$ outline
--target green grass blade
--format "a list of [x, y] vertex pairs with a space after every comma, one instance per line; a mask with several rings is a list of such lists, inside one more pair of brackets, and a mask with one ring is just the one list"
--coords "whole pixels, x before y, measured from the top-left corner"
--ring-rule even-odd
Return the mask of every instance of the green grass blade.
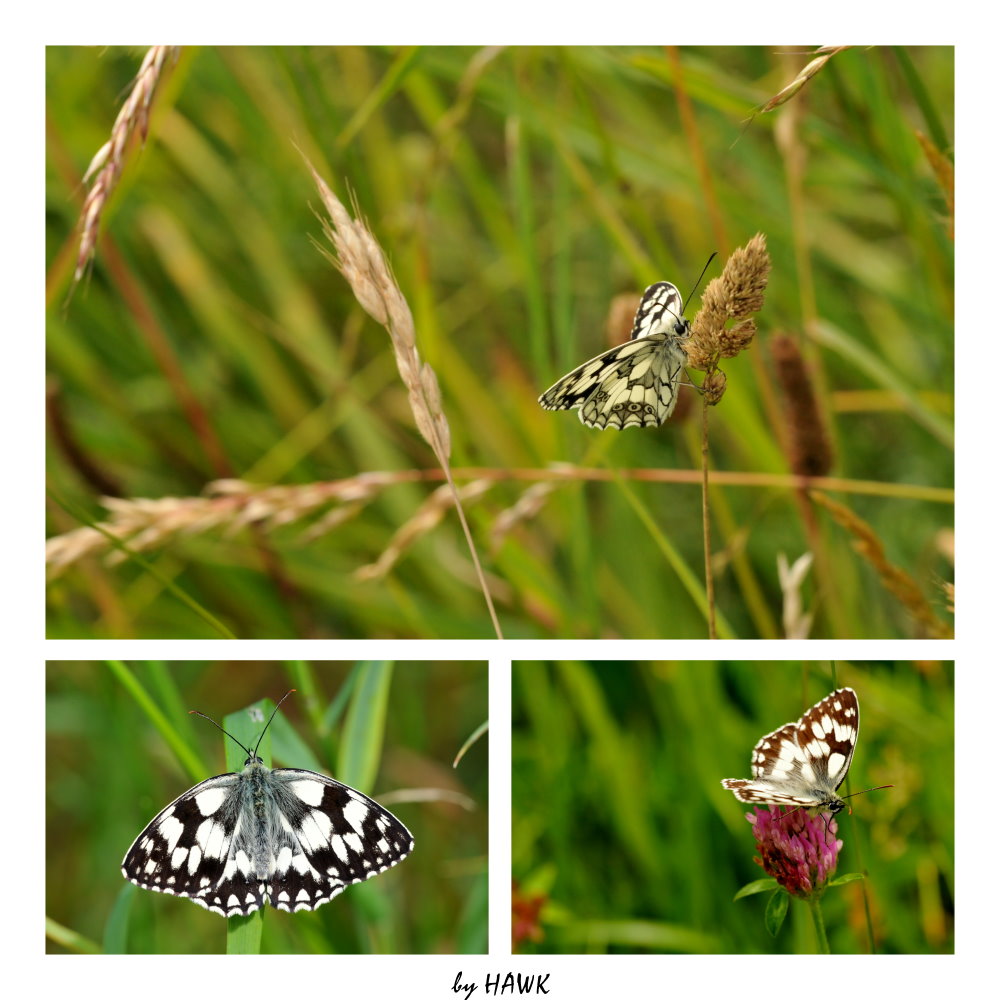
[[379, 766], [385, 730], [387, 702], [394, 666], [390, 661], [374, 661], [361, 664], [348, 709], [338, 758], [337, 779], [368, 794], [372, 791]]
[[161, 709], [148, 693], [131, 667], [121, 661], [107, 661], [107, 666], [122, 685], [131, 695], [174, 753], [190, 777], [196, 781], [203, 780], [206, 776], [204, 763], [188, 742], [178, 727]]

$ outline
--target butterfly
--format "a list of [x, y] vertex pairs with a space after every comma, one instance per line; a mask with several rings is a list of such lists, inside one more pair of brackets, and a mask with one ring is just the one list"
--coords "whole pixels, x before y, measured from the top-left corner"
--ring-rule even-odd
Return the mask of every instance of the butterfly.
[[691, 335], [691, 323], [684, 317], [682, 296], [673, 284], [662, 280], [646, 288], [637, 311], [629, 340], [597, 356], [561, 378], [538, 398], [541, 407], [552, 410], [580, 408], [579, 418], [585, 425], [602, 429], [610, 427], [620, 430], [630, 426], [653, 427], [661, 425], [673, 412], [677, 399], [677, 389], [688, 358], [681, 344]]
[[803, 714], [797, 722], [789, 723], [761, 738], [754, 748], [751, 760], [752, 779], [724, 779], [721, 783], [743, 802], [800, 807], [816, 814], [826, 812], [834, 815], [846, 807], [846, 801], [836, 793], [848, 774], [859, 731], [859, 706], [856, 693], [850, 688], [842, 688], [831, 693]]
[[[131, 845], [121, 864], [123, 877], [145, 889], [185, 897], [200, 906], [225, 917], [248, 915], [267, 903], [289, 912], [314, 909], [332, 899], [350, 884], [366, 880], [401, 862], [413, 849], [412, 835], [398, 819], [368, 796], [315, 771], [289, 768], [269, 769], [257, 755], [260, 739], [252, 752], [240, 743], [247, 755], [243, 771], [214, 776], [189, 789], [158, 813]], [[266, 730], [288, 692], [279, 702], [260, 735]]]

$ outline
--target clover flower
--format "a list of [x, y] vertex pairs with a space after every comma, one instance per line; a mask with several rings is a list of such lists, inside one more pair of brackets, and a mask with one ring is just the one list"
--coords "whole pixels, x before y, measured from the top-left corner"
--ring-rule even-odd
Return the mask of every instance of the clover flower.
[[788, 892], [801, 898], [808, 898], [820, 892], [835, 873], [839, 852], [844, 842], [836, 838], [837, 824], [833, 817], [825, 814], [810, 816], [807, 810], [801, 808], [788, 811], [774, 805], [766, 809], [758, 808], [745, 816], [751, 822], [760, 857], [753, 859]]

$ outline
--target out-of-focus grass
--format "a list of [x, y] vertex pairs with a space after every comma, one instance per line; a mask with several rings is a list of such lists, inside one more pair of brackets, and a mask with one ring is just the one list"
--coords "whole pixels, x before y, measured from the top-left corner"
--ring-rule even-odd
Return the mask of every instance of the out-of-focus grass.
[[872, 915], [876, 950], [885, 953], [945, 953], [953, 951], [954, 839], [954, 734], [953, 665], [949, 663], [856, 662], [832, 664], [677, 662], [636, 663], [518, 662], [513, 673], [512, 795], [513, 875], [522, 894], [547, 898], [540, 917], [543, 940], [521, 945], [524, 951], [559, 952], [675, 951], [720, 953], [801, 952], [816, 949], [808, 908], [793, 901], [790, 918], [776, 939], [769, 937], [763, 921], [766, 894], [733, 901], [736, 891], [764, 873], [753, 861], [755, 847], [746, 807], [719, 783], [725, 777], [749, 777], [750, 750], [761, 736], [794, 718], [837, 686], [854, 686], [860, 699], [861, 732], [845, 792], [890, 783], [896, 787], [852, 798], [853, 815], [838, 815], [839, 837], [844, 840], [837, 873], [868, 871], [868, 880], [828, 890], [822, 904], [833, 952], [866, 952], [865, 892]]
[[[940, 583], [951, 579], [952, 250], [944, 199], [916, 133], [951, 153], [953, 49], [853, 49], [838, 54], [788, 104], [742, 128], [748, 112], [780, 90], [809, 59], [761, 49], [511, 49], [237, 48], [185, 50], [157, 94], [146, 148], [131, 156], [108, 208], [93, 272], [66, 305], [83, 171], [106, 137], [143, 51], [55, 48], [48, 51], [48, 345], [50, 370], [49, 531], [56, 536], [103, 515], [99, 497], [197, 497], [212, 480], [236, 476], [257, 484], [296, 484], [436, 466], [415, 428], [385, 334], [358, 309], [345, 282], [315, 248], [317, 196], [296, 144], [345, 197], [351, 186], [414, 311], [420, 351], [439, 376], [457, 470], [483, 467], [501, 478], [469, 510], [507, 637], [703, 637], [706, 621], [684, 577], [702, 581], [700, 496], [696, 483], [568, 480], [493, 549], [489, 530], [553, 462], [600, 470], [698, 468], [698, 421], [676, 416], [659, 431], [592, 432], [572, 414], [542, 411], [535, 397], [559, 376], [606, 347], [604, 320], [612, 296], [666, 277], [687, 293], [711, 250], [726, 254], [761, 230], [775, 262], [756, 344], [726, 367], [730, 389], [711, 415], [711, 464], [721, 472], [786, 474], [783, 421], [769, 364], [768, 337], [779, 331], [801, 336], [833, 438], [840, 499], [871, 525], [891, 562], [909, 573], [945, 619]], [[377, 558], [438, 482], [391, 485], [340, 527], [306, 544], [301, 523], [263, 532], [214, 528], [150, 551], [157, 577], [135, 561], [112, 567], [95, 558], [73, 566], [49, 586], [50, 637], [216, 637], [213, 625], [163, 586], [167, 579], [238, 636], [483, 637], [493, 634], [454, 515], [417, 541], [386, 578], [359, 583], [353, 572]], [[826, 513], [800, 506], [788, 486], [718, 486], [711, 496], [719, 614], [735, 635], [781, 635], [777, 555], [818, 554], [803, 597], [816, 611], [816, 637], [908, 637], [918, 629]], [[678, 111], [684, 94], [692, 102], [689, 122]]]
[[[488, 813], [486, 742], [473, 745], [456, 771], [451, 766], [454, 755], [487, 714], [487, 668], [485, 663], [310, 664], [268, 663], [102, 665], [76, 662], [47, 664], [47, 916], [60, 931], [49, 935], [49, 950], [61, 951], [68, 934], [109, 951], [193, 953], [225, 951], [227, 921], [184, 900], [138, 889], [123, 880], [119, 866], [128, 846], [157, 812], [194, 783], [226, 770], [222, 734], [187, 710], [195, 707], [225, 724], [225, 715], [266, 695], [276, 700], [293, 685], [298, 691], [283, 703], [269, 730], [275, 766], [306, 767], [352, 783], [384, 804], [412, 830], [416, 848], [400, 865], [370, 882], [354, 886], [315, 912], [291, 914], [264, 908], [262, 951], [273, 953], [410, 953], [485, 952], [487, 946], [486, 873]], [[384, 714], [384, 734], [376, 746], [371, 737], [377, 726], [353, 727], [343, 715]], [[443, 789], [444, 795], [410, 795], [415, 789]], [[454, 803], [458, 794], [476, 806], [471, 812]], [[389, 694], [384, 708], [373, 702], [380, 697], [377, 687]], [[349, 698], [337, 700], [350, 682]], [[384, 678], [372, 688], [373, 674]], [[173, 747], [185, 746], [183, 758]]]

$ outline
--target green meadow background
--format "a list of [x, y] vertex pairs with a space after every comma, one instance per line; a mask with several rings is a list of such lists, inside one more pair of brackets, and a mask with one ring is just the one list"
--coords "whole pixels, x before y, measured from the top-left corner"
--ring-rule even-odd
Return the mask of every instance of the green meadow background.
[[492, 628], [454, 512], [421, 529], [385, 576], [358, 579], [411, 523], [440, 482], [440, 470], [415, 428], [386, 333], [365, 315], [320, 249], [319, 198], [299, 151], [305, 152], [346, 204], [353, 198], [383, 247], [414, 314], [419, 352], [436, 370], [451, 431], [456, 482], [484, 484], [467, 509], [506, 637], [703, 638], [706, 634], [700, 487], [677, 477], [700, 467], [699, 399], [682, 388], [682, 409], [662, 429], [602, 433], [583, 427], [574, 413], [542, 411], [536, 396], [566, 372], [626, 336], [605, 329], [612, 298], [667, 278], [687, 297], [712, 250], [720, 252], [705, 281], [758, 231], [765, 235], [774, 265], [754, 345], [724, 366], [729, 391], [710, 415], [711, 466], [738, 478], [712, 490], [712, 532], [720, 636], [782, 637], [778, 557], [817, 556], [800, 592], [818, 638], [900, 638], [924, 633], [826, 511], [798, 501], [790, 482], [748, 478], [787, 475], [786, 428], [768, 346], [777, 332], [796, 337], [812, 370], [835, 456], [826, 492], [870, 525], [889, 562], [906, 573], [945, 623], [951, 622], [942, 585], [952, 579], [953, 252], [947, 190], [934, 175], [919, 136], [951, 163], [955, 53], [950, 47], [856, 48], [838, 53], [783, 106], [747, 119], [811, 63], [811, 52], [769, 48], [184, 48], [157, 88], [145, 148], [133, 148], [104, 216], [94, 268], [70, 296], [85, 168], [106, 139], [145, 52], [126, 48], [49, 48], [47, 61], [48, 535], [58, 536], [107, 516], [100, 498], [193, 498], [220, 478], [287, 487], [387, 472], [394, 478], [336, 528], [312, 539], [305, 532], [325, 509], [274, 527], [239, 528], [227, 521], [176, 536], [113, 565], [92, 555], [54, 577], [47, 592], [49, 637], [492, 637]]
[[50, 661], [46, 677], [46, 947], [50, 953], [214, 953], [227, 951], [227, 920], [184, 899], [143, 890], [124, 880], [119, 867], [130, 844], [162, 807], [203, 779], [241, 767], [245, 754], [206, 721], [188, 713], [197, 708], [231, 731], [259, 733], [263, 724], [248, 724], [244, 709], [266, 697], [271, 707], [290, 687], [297, 689], [280, 708], [268, 732], [274, 767], [303, 767], [329, 775], [377, 798], [414, 833], [415, 850], [395, 867], [367, 882], [352, 886], [316, 911], [291, 914], [264, 907], [261, 951], [268, 953], [484, 953], [487, 949], [487, 740], [477, 740], [454, 769], [451, 764], [463, 745], [488, 716], [486, 663], [185, 662], [116, 664]]
[[954, 664], [881, 661], [836, 663], [664, 662], [514, 663], [512, 757], [512, 870], [520, 900], [541, 904], [537, 924], [542, 939], [522, 942], [521, 952], [813, 953], [817, 942], [807, 906], [796, 899], [776, 939], [763, 925], [769, 893], [733, 900], [740, 887], [765, 875], [758, 864], [747, 807], [719, 784], [724, 777], [750, 777], [750, 751], [761, 736], [792, 720], [838, 686], [852, 686], [860, 696], [860, 739], [842, 794], [885, 783], [895, 787], [852, 798], [853, 814], [840, 813], [838, 837], [844, 841], [837, 873], [868, 872], [868, 879], [827, 890], [821, 903], [832, 953], [868, 953], [866, 913], [870, 913], [876, 953], [951, 953], [954, 949]]

